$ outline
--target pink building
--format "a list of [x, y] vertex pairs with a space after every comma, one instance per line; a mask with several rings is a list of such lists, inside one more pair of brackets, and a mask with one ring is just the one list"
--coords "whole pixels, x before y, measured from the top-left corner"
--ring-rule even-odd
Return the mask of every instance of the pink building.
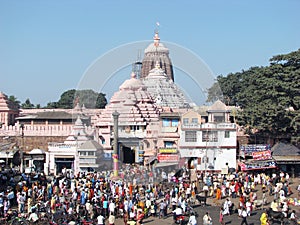
[[4, 93], [0, 92], [0, 124], [1, 126], [5, 126], [14, 125], [15, 123], [15, 119], [19, 114], [19, 109], [16, 107], [10, 102], [9, 102], [8, 98]]

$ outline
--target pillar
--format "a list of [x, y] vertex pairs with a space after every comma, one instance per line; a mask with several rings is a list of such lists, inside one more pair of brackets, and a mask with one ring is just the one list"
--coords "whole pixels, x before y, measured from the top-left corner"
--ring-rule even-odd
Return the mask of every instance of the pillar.
[[113, 160], [113, 174], [116, 179], [118, 176], [118, 144], [118, 118], [120, 114], [116, 111], [112, 113], [114, 124], [113, 130], [114, 132], [114, 137], [113, 154], [112, 156]]

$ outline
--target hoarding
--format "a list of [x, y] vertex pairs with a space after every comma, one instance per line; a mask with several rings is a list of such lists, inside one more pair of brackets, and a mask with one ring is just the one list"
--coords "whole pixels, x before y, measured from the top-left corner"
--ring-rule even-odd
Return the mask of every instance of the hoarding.
[[175, 162], [179, 161], [179, 156], [176, 154], [158, 154], [157, 157], [158, 161], [161, 162]]

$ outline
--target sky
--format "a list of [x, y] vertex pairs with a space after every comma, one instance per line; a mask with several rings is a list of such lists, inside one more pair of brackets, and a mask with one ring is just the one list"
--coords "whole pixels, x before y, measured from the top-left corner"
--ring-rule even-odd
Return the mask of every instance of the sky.
[[[40, 104], [44, 106], [49, 102], [58, 101], [61, 94], [65, 91], [71, 89], [76, 89], [93, 63], [113, 50], [125, 45], [140, 42], [151, 44], [155, 29], [158, 29], [162, 43], [174, 43], [191, 52], [199, 58], [209, 69], [214, 77], [245, 70], [253, 66], [266, 66], [273, 55], [289, 53], [300, 48], [300, 0], [264, 0], [242, 1], [234, 0], [189, 1], [175, 0], [129, 1], [71, 0], [29, 0], [23, 1], [9, 0], [0, 0], [0, 90], [9, 96], [13, 95], [23, 103], [28, 97], [33, 104]], [[119, 84], [130, 77], [130, 67], [125, 65], [118, 70], [119, 75], [113, 74], [102, 74], [102, 70], [96, 72], [99, 76], [116, 77], [105, 84], [97, 84], [99, 88], [94, 91], [105, 92], [109, 100], [113, 92], [118, 90]], [[190, 88], [188, 81], [180, 70], [175, 70], [175, 82], [196, 102], [199, 94], [197, 88]], [[132, 58], [137, 56], [136, 49], [132, 49]], [[175, 57], [170, 49], [171, 59]], [[205, 80], [201, 76], [197, 81]], [[193, 77], [198, 75], [188, 74]], [[109, 63], [114, 64], [113, 59]]]

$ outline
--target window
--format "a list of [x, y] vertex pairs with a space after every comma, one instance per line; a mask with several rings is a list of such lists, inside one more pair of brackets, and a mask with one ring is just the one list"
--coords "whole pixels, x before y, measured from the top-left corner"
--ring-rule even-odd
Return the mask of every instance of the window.
[[184, 125], [188, 125], [189, 121], [188, 118], [183, 118], [183, 123]]
[[230, 131], [225, 131], [225, 133], [224, 137], [226, 138], [230, 138]]
[[88, 154], [88, 156], [95, 156], [95, 152], [91, 151], [89, 151]]
[[99, 136], [100, 140], [102, 144], [105, 144], [105, 138], [103, 136]]
[[164, 118], [162, 119], [163, 127], [177, 127], [179, 122], [179, 119], [172, 119], [168, 118]]
[[198, 118], [192, 118], [192, 124], [198, 124]]
[[185, 134], [185, 142], [197, 142], [197, 132], [195, 131], [186, 131]]
[[179, 119], [172, 119], [171, 122], [171, 126], [174, 127], [178, 127]]
[[79, 162], [84, 163], [95, 163], [95, 159], [91, 158], [83, 158], [79, 160], [81, 161]]
[[170, 120], [165, 118], [161, 121], [163, 122], [163, 127], [169, 127], [170, 125]]
[[202, 134], [202, 142], [218, 142], [218, 132], [216, 131], [203, 131]]
[[174, 147], [172, 146], [176, 143], [172, 141], [165, 141], [164, 143], [164, 147], [168, 148], [169, 146], [169, 148]]
[[205, 155], [202, 159], [202, 163], [209, 163], [209, 158], [206, 156]]
[[215, 113], [213, 114], [214, 118], [214, 121], [212, 122], [221, 123], [225, 122], [225, 113]]

